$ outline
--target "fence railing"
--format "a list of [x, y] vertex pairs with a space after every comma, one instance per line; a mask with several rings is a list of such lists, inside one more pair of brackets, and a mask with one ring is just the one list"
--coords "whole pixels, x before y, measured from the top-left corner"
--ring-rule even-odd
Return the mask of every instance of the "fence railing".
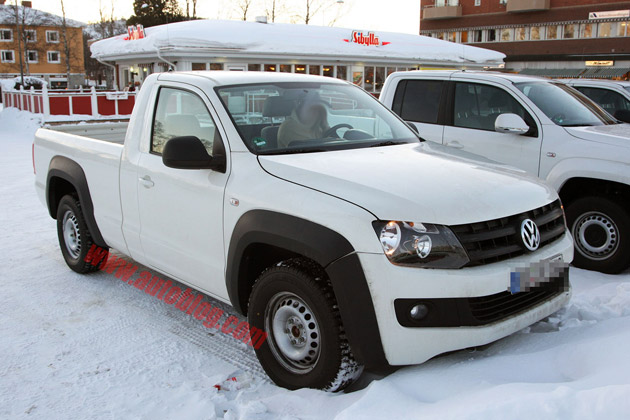
[[135, 92], [97, 91], [92, 87], [89, 91], [77, 90], [50, 91], [45, 87], [40, 90], [36, 90], [32, 87], [28, 90], [24, 90], [21, 86], [20, 90], [3, 90], [2, 95], [4, 107], [14, 107], [22, 110], [44, 115], [45, 119], [51, 116], [84, 116], [95, 117], [110, 116], [114, 117], [131, 115], [135, 102]]

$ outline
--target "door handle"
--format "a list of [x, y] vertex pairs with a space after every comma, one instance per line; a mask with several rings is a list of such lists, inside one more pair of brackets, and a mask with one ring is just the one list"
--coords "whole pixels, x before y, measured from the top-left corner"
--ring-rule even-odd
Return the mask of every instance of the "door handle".
[[447, 146], [457, 149], [463, 149], [464, 147], [464, 145], [463, 145], [457, 141], [454, 141], [446, 143]]
[[150, 176], [146, 175], [144, 176], [139, 178], [140, 183], [146, 188], [151, 188], [154, 186], [154, 182], [151, 180]]

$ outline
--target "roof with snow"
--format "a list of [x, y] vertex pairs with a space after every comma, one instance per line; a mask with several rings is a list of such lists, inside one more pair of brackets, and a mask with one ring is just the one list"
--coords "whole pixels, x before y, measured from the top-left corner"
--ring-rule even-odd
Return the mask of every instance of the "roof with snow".
[[118, 60], [133, 57], [144, 57], [155, 56], [158, 49], [161, 55], [175, 56], [199, 55], [212, 56], [243, 55], [278, 56], [285, 55], [295, 59], [305, 57], [321, 56], [376, 62], [380, 59], [441, 64], [461, 64], [495, 65], [503, 62], [505, 55], [495, 51], [454, 43], [424, 36], [389, 32], [379, 32], [359, 31], [343, 28], [307, 25], [215, 20], [196, 20], [145, 28], [146, 38], [127, 41], [127, 34], [98, 41], [91, 45], [92, 56], [99, 59]]
[[[27, 26], [62, 26], [62, 17], [46, 12], [28, 7], [17, 6], [20, 22], [22, 22], [22, 18]], [[14, 5], [0, 5], [0, 24], [15, 24], [16, 18]], [[86, 25], [81, 22], [66, 18], [66, 25], [69, 27], [82, 27]]]

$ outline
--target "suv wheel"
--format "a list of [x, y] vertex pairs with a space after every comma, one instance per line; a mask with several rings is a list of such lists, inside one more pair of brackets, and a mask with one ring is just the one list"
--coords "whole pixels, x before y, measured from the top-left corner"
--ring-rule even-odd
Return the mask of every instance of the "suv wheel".
[[360, 376], [363, 367], [355, 361], [345, 335], [338, 309], [331, 285], [323, 269], [310, 261], [299, 259], [293, 259], [281, 263], [264, 271], [257, 280], [251, 293], [248, 312], [248, 320], [251, 326], [264, 330], [267, 334], [266, 340], [256, 351], [258, 359], [268, 375], [275, 383], [288, 389], [309, 388], [317, 388], [332, 391], [341, 390]]
[[566, 210], [567, 222], [575, 242], [575, 252], [573, 264], [578, 267], [613, 274], [619, 273], [630, 265], [630, 260], [628, 256], [630, 252], [630, 214], [614, 201], [601, 197], [585, 197], [576, 200], [568, 205]]

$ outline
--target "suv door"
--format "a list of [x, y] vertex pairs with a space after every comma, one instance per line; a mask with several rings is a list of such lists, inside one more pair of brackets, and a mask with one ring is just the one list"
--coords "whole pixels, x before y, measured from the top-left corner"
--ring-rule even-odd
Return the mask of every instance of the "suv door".
[[441, 117], [440, 110], [443, 106], [443, 101], [446, 97], [446, 89], [447, 83], [445, 80], [433, 79], [417, 80], [411, 79], [401, 80], [397, 86], [392, 106], [392, 110], [408, 123], [413, 125], [417, 128], [420, 135], [424, 139], [438, 143], [442, 143], [443, 129], [444, 129]]
[[175, 136], [197, 136], [204, 144], [209, 155], [224, 153], [225, 147], [216, 123], [216, 114], [204, 94], [189, 86], [181, 86], [161, 86], [157, 96], [151, 128], [150, 150], [141, 154], [137, 170], [138, 184], [138, 202], [140, 218], [140, 239], [146, 262], [157, 269], [218, 296], [226, 297], [224, 271], [223, 212], [224, 194], [229, 172], [223, 173], [208, 169], [196, 170], [170, 168], [163, 164], [161, 154], [165, 143]]
[[[493, 85], [473, 82], [453, 81], [452, 100], [448, 114], [443, 136], [445, 145], [481, 155], [493, 160], [523, 169], [538, 176], [542, 133], [531, 112], [510, 93], [501, 87]], [[530, 127], [530, 131], [524, 135], [501, 133], [495, 131], [495, 121], [498, 116], [507, 113], [518, 114]]]

